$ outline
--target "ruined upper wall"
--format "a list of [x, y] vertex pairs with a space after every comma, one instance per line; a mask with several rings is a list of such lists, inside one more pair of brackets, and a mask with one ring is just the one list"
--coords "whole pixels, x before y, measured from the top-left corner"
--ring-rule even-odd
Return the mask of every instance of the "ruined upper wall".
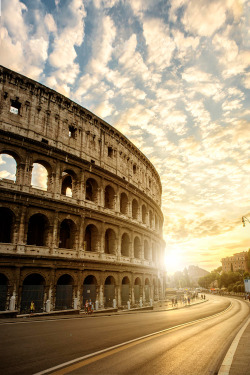
[[107, 123], [89, 111], [60, 94], [28, 78], [1, 66], [0, 71], [0, 80], [1, 100], [0, 109], [2, 129], [42, 142], [88, 161], [124, 179], [137, 187], [151, 198], [159, 205], [161, 204], [161, 194], [162, 190], [159, 175], [154, 167], [145, 156], [124, 135]]

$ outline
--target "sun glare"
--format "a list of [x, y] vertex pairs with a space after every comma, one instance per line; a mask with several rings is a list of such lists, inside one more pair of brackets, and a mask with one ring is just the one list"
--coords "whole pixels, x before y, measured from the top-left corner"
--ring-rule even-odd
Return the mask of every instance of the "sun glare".
[[165, 257], [165, 266], [168, 273], [171, 274], [179, 270], [182, 270], [183, 266], [182, 268], [181, 260], [180, 256], [175, 252], [168, 252]]

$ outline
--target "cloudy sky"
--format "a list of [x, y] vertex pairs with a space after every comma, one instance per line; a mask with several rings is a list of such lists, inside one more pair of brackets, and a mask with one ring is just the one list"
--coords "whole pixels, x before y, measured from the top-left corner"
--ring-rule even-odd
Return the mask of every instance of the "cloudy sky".
[[[246, 251], [250, 246], [250, 223], [244, 229], [240, 221], [242, 216], [250, 217], [250, 21], [250, 0], [91, 0], [2, 0], [1, 50], [0, 57], [1, 64], [53, 88], [98, 115], [123, 133], [149, 158], [160, 174], [163, 187], [162, 204], [165, 219], [164, 232], [168, 257], [167, 270], [171, 272], [173, 264], [179, 269], [192, 264], [211, 270], [221, 265], [221, 258], [240, 251]], [[4, 173], [4, 162], [2, 162], [2, 177]]]

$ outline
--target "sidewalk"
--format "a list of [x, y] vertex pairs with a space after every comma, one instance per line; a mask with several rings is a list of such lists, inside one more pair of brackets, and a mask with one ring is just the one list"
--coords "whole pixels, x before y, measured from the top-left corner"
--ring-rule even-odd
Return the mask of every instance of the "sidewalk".
[[234, 355], [232, 364], [230, 370], [229, 374], [232, 375], [249, 375], [250, 373], [250, 321], [249, 319], [248, 324], [243, 333], [241, 337]]

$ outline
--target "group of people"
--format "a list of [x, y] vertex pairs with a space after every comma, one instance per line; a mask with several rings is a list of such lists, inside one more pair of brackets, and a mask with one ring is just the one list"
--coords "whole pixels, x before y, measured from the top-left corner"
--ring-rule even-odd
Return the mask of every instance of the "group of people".
[[91, 300], [88, 301], [87, 299], [84, 306], [85, 314], [92, 314], [94, 310], [94, 305], [91, 301]]

